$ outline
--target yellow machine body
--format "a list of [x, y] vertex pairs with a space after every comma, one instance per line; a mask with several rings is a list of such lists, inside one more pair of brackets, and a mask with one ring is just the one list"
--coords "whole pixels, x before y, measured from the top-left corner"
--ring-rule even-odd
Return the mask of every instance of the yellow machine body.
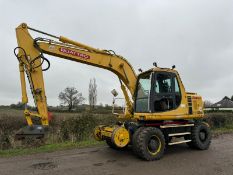
[[[45, 127], [49, 126], [47, 103], [45, 92], [45, 89], [43, 77], [42, 63], [48, 59], [44, 58], [43, 54], [52, 55], [61, 58], [81, 63], [90, 65], [108, 70], [116, 74], [120, 81], [122, 90], [126, 101], [126, 109], [124, 114], [119, 114], [118, 117], [122, 119], [135, 122], [179, 120], [190, 119], [196, 119], [204, 117], [203, 108], [203, 102], [201, 97], [195, 93], [190, 93], [186, 92], [180, 77], [177, 71], [173, 69], [155, 67], [147, 71], [152, 73], [161, 72], [168, 72], [173, 73], [176, 75], [181, 95], [181, 100], [179, 106], [174, 109], [161, 112], [139, 112], [135, 111], [135, 102], [138, 77], [146, 72], [136, 75], [136, 74], [133, 68], [127, 60], [111, 51], [97, 49], [66, 38], [62, 36], [59, 37], [36, 30], [27, 26], [27, 24], [23, 23], [16, 28], [16, 33], [18, 44], [18, 53], [16, 54], [19, 61], [19, 67], [22, 92], [22, 103], [27, 104], [28, 100], [26, 87], [25, 72], [28, 78], [37, 110], [36, 114], [25, 109], [25, 116], [29, 126], [34, 126], [32, 118], [35, 117], [40, 118], [41, 126]], [[99, 126], [95, 128], [94, 135], [97, 140], [104, 140], [109, 139], [118, 147], [125, 147], [130, 141], [130, 134], [124, 125], [104, 126]], [[55, 38], [54, 40], [45, 38], [32, 38], [29, 32], [29, 30], [41, 33], [49, 36]]]

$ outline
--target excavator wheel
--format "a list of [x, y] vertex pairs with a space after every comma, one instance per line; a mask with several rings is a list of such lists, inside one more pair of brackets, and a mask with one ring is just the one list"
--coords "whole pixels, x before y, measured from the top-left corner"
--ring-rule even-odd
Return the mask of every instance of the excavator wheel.
[[137, 144], [133, 146], [137, 149], [136, 151], [137, 155], [141, 158], [149, 161], [156, 160], [158, 160], [163, 156], [165, 148], [165, 139], [163, 134], [161, 130], [157, 128], [151, 127], [146, 127], [139, 130], [137, 135], [135, 135], [134, 143], [132, 144]]
[[199, 149], [200, 150], [204, 150], [208, 149], [211, 143], [211, 134], [209, 126], [206, 123], [202, 122], [197, 122], [193, 128], [192, 127], [191, 136], [191, 142], [189, 142], [188, 146], [191, 148]]
[[140, 132], [145, 128], [143, 127], [141, 127], [137, 129], [134, 133], [132, 137], [132, 146], [134, 154], [138, 155], [138, 150], [139, 150], [137, 142], [138, 136]]

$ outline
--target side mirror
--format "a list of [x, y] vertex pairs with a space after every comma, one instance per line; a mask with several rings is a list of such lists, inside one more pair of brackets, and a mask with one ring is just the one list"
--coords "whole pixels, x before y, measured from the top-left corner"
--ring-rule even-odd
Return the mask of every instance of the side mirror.
[[118, 93], [114, 88], [111, 92], [115, 98], [118, 94]]

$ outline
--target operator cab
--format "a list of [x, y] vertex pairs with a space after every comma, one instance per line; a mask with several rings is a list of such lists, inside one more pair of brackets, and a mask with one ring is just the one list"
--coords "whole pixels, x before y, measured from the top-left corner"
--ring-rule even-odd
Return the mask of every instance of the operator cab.
[[163, 68], [155, 68], [140, 74], [138, 78], [136, 91], [135, 96], [135, 112], [138, 113], [149, 113], [147, 112], [156, 113], [163, 112], [167, 111], [174, 110], [179, 107], [179, 106], [181, 102], [181, 96], [182, 98], [181, 89], [179, 84], [179, 80], [178, 74], [175, 70], [171, 69]]

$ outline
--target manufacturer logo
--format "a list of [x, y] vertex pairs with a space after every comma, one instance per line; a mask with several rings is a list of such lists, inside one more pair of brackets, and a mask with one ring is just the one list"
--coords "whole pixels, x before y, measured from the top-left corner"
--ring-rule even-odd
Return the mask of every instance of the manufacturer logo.
[[90, 56], [86, 54], [81, 53], [76, 51], [71, 50], [67, 48], [59, 48], [59, 51], [63, 53], [65, 53], [69, 55], [71, 55], [82, 58], [83, 59], [90, 59]]

